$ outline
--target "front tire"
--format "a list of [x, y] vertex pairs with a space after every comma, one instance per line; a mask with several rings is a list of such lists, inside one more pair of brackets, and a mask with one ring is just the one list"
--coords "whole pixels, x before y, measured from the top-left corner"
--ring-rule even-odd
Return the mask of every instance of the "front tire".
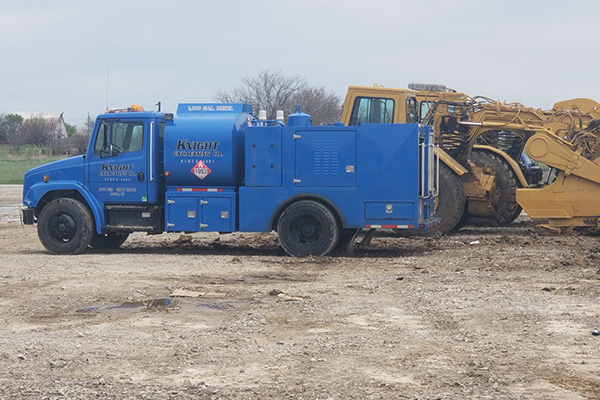
[[321, 256], [329, 253], [337, 245], [340, 235], [340, 229], [336, 218], [329, 208], [320, 203], [310, 200], [303, 200], [292, 204], [285, 209], [278, 220], [277, 230], [281, 246], [286, 252], [292, 256], [299, 257], [304, 257], [312, 255], [317, 256]]
[[40, 213], [38, 220], [38, 235], [43, 246], [49, 251], [54, 254], [75, 254], [83, 252], [89, 245], [94, 235], [95, 227], [91, 212], [85, 205], [75, 199], [67, 198], [60, 198], [52, 201], [45, 206]]

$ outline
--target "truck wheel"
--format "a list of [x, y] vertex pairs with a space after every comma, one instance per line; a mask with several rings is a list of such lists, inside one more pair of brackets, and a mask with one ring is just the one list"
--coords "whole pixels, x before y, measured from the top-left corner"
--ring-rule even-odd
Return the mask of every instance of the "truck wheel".
[[38, 220], [38, 235], [43, 246], [52, 253], [57, 254], [75, 254], [84, 251], [90, 243], [94, 234], [94, 222], [91, 213], [88, 208], [79, 201], [69, 198], [60, 198], [52, 201], [45, 206], [40, 213]]
[[498, 155], [487, 151], [475, 149], [471, 151], [470, 160], [474, 163], [479, 166], [491, 165], [494, 170], [494, 184], [491, 191], [491, 203], [496, 215], [495, 219], [499, 225], [507, 225], [514, 221], [521, 213], [522, 208], [516, 200], [516, 190], [518, 187], [518, 181], [516, 175], [510, 166]]
[[98, 234], [94, 234], [90, 243], [90, 247], [97, 249], [115, 249], [120, 247], [128, 238], [129, 234], [119, 234], [110, 232], [112, 233]]
[[468, 224], [470, 220], [470, 217], [468, 213], [468, 207], [466, 203], [465, 202], [465, 207], [462, 216], [458, 222], [452, 229], [452, 231], [457, 231], [459, 230]]
[[281, 245], [286, 252], [291, 255], [297, 257], [303, 257], [311, 255], [320, 256], [327, 254], [335, 247], [339, 239], [340, 234], [337, 220], [333, 213], [325, 206], [315, 201], [309, 200], [303, 200], [292, 204], [284, 210], [279, 219], [277, 226], [277, 231]]
[[436, 208], [436, 216], [442, 219], [438, 226], [427, 230], [411, 229], [399, 229], [395, 231], [402, 237], [419, 236], [433, 236], [437, 234], [444, 235], [452, 231], [460, 229], [464, 224], [463, 216], [465, 209], [466, 199], [462, 182], [459, 177], [449, 167], [440, 162], [439, 173], [439, 191]]
[[436, 228], [429, 230], [423, 232], [430, 235], [437, 233], [446, 234], [453, 230], [461, 228], [456, 226], [461, 222], [465, 207], [466, 199], [463, 185], [459, 177], [448, 167], [440, 162], [439, 177], [439, 186], [438, 204], [436, 208], [436, 216], [441, 218], [441, 222]]

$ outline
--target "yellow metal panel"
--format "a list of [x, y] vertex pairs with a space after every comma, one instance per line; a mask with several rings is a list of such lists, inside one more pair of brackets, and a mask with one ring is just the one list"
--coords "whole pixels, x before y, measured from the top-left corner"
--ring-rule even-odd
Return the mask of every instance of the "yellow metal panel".
[[581, 156], [580, 150], [574, 151], [569, 148], [567, 143], [558, 138], [541, 133], [537, 133], [529, 139], [526, 145], [526, 149], [531, 158], [541, 162], [565, 172], [565, 175], [576, 175], [600, 184], [600, 166], [589, 160]]
[[573, 225], [577, 224], [576, 218], [584, 218], [597, 219], [600, 214], [600, 185], [590, 181], [573, 175], [567, 176], [561, 172], [553, 183], [543, 188], [533, 189], [529, 188], [517, 189], [517, 201], [533, 219], [542, 218], [561, 219], [566, 220], [560, 225], [569, 225], [569, 219]]
[[555, 103], [552, 111], [567, 110], [576, 110], [588, 115], [592, 118], [600, 118], [600, 104], [593, 100], [585, 98], [576, 98]]
[[437, 148], [436, 153], [439, 157], [439, 159], [456, 173], [460, 176], [464, 175], [464, 174], [468, 173], [468, 170], [455, 160], [446, 152], [442, 148]]

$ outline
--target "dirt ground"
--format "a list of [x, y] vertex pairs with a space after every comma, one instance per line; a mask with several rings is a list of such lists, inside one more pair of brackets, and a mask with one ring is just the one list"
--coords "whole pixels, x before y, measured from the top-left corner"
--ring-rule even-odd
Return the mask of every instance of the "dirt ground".
[[285, 255], [272, 234], [133, 235], [119, 251], [93, 251], [77, 256], [48, 255], [38, 240], [36, 228], [19, 223], [21, 186], [0, 186], [0, 399], [467, 399], [542, 399], [563, 400], [600, 399], [600, 337], [594, 334], [600, 327], [600, 237], [536, 235], [533, 223], [524, 214], [510, 228], [467, 228], [444, 238], [397, 238], [388, 233], [374, 239], [370, 247], [357, 251], [354, 255], [296, 259]]

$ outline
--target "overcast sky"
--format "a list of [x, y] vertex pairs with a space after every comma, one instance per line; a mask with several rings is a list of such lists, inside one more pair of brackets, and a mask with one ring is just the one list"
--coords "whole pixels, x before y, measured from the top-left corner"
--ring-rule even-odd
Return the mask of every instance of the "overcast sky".
[[518, 102], [537, 108], [551, 108], [555, 101], [578, 97], [588, 97], [600, 101], [600, 23], [600, 1], [458, 0], [403, 1], [399, 0], [299, 0], [137, 1], [114, 0], [96, 1], [54, 0], [14, 1], [0, 0], [0, 53], [0, 113], [64, 112], [66, 123], [82, 126], [89, 113], [93, 118], [108, 108], [139, 104], [150, 110], [160, 100], [164, 111], [175, 111], [178, 102], [211, 102], [218, 90], [229, 90], [239, 86], [242, 76], [254, 76], [261, 70], [281, 71], [284, 75], [303, 75], [311, 85], [324, 87], [343, 96], [348, 85], [380, 85], [405, 88], [409, 82], [441, 83], [465, 93]]

